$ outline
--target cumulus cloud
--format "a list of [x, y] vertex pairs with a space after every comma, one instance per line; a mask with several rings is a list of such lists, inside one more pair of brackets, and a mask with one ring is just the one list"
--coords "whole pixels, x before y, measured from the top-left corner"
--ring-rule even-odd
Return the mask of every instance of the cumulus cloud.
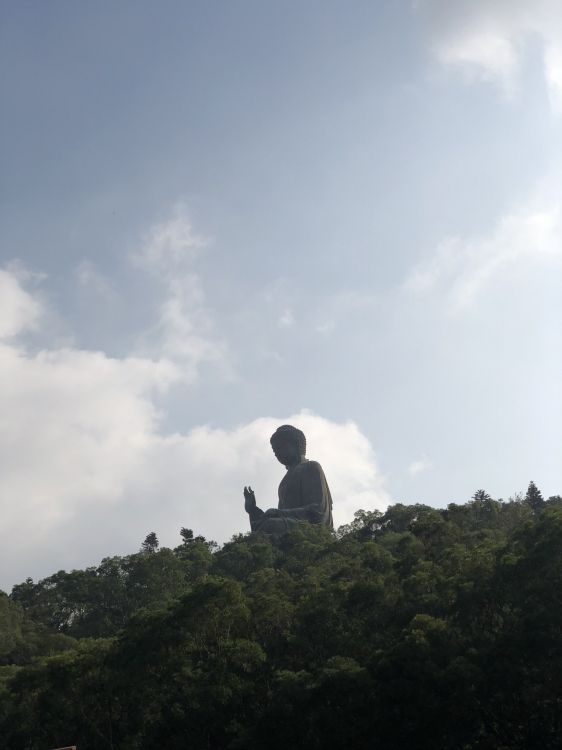
[[506, 215], [500, 219], [490, 236], [465, 239], [457, 237], [447, 238], [437, 247], [436, 252], [413, 269], [408, 276], [404, 285], [406, 290], [417, 293], [433, 293], [437, 290], [444, 294], [449, 311], [458, 312], [471, 308], [486, 292], [491, 293], [501, 284], [524, 281], [527, 275], [535, 269], [560, 269], [562, 258], [562, 245], [560, 238], [562, 227], [560, 205], [553, 204], [547, 207], [527, 208]]
[[388, 500], [383, 481], [378, 471], [373, 450], [369, 442], [354, 423], [336, 423], [306, 411], [295, 414], [276, 417], [263, 417], [229, 430], [204, 426], [195, 428], [185, 435], [160, 436], [154, 446], [158, 462], [167, 465], [159, 480], [168, 486], [168, 496], [188, 519], [189, 523], [211, 536], [223, 540], [236, 530], [247, 530], [247, 519], [244, 513], [241, 490], [244, 485], [250, 484], [254, 488], [259, 505], [265, 508], [277, 505], [277, 487], [285, 470], [274, 458], [269, 443], [270, 436], [280, 424], [290, 423], [300, 427], [307, 436], [309, 457], [320, 461], [324, 466], [334, 499], [334, 515], [336, 523], [347, 522], [359, 507], [383, 507]]
[[[294, 422], [307, 433], [311, 456], [324, 464], [335, 502], [335, 517], [338, 524], [349, 520], [358, 507], [381, 507], [388, 501], [371, 446], [354, 423], [336, 423], [307, 412], [276, 418], [261, 418], [228, 430], [202, 425], [184, 433], [165, 433], [156, 400], [184, 375], [177, 364], [166, 358], [131, 357], [113, 358], [101, 352], [54, 348], [37, 352], [27, 351], [16, 338], [0, 345], [0, 407], [3, 417], [0, 427], [0, 502], [3, 510], [0, 537], [0, 587], [6, 588], [30, 575], [38, 578], [62, 567], [76, 567], [94, 563], [104, 555], [134, 552], [148, 531], [155, 530], [164, 544], [176, 545], [180, 526], [188, 526], [219, 542], [248, 527], [242, 500], [242, 487], [250, 482], [264, 508], [276, 504], [276, 489], [284, 471], [271, 454], [268, 439], [279, 423]], [[0, 280], [10, 294], [2, 296], [3, 328], [11, 336], [37, 320], [38, 307], [13, 275], [3, 271]]]
[[446, 0], [420, 0], [415, 4], [428, 21], [432, 36], [434, 53], [441, 64], [459, 69], [470, 77], [496, 82], [508, 93], [512, 94], [516, 89], [522, 62], [529, 40], [540, 40], [544, 73], [553, 109], [562, 112], [562, 4], [557, 0], [465, 0], [450, 2]]

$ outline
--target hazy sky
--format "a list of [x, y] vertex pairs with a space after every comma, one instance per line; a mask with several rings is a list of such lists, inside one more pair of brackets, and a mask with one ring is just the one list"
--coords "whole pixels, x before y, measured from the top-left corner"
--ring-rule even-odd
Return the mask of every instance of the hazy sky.
[[3, 2], [0, 9], [1, 183], [0, 224], [0, 587], [134, 551], [152, 529], [166, 545], [178, 544], [181, 525], [220, 541], [248, 527], [241, 488], [251, 482], [263, 507], [273, 505], [283, 470], [271, 454], [267, 438], [279, 423], [290, 421], [306, 430], [310, 457], [322, 461], [332, 490], [336, 522], [347, 522], [358, 507], [382, 508], [389, 502], [466, 502], [478, 487], [505, 499], [534, 480], [546, 496], [562, 492], [562, 4], [557, 0], [358, 1], [80, 2]]

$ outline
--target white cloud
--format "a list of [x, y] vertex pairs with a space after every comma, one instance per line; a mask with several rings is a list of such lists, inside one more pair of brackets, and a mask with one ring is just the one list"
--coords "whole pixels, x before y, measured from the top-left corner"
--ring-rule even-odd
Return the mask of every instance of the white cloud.
[[[322, 461], [334, 496], [334, 513], [337, 523], [347, 522], [358, 507], [383, 507], [388, 499], [369, 443], [354, 423], [339, 424], [306, 412], [282, 418], [262, 418], [229, 430], [202, 426], [185, 433], [164, 433], [154, 395], [163, 393], [183, 375], [177, 365], [168, 359], [152, 360], [145, 357], [111, 358], [102, 353], [68, 348], [29, 353], [15, 341], [0, 346], [0, 501], [2, 520], [0, 535], [1, 588], [30, 576], [44, 576], [62, 567], [77, 567], [97, 562], [104, 555], [134, 552], [148, 531], [155, 530], [164, 544], [176, 545], [180, 526], [189, 526], [211, 538], [223, 541], [235, 532], [248, 530], [247, 518], [243, 510], [242, 486], [251, 482], [263, 507], [275, 505], [277, 486], [284, 472], [271, 453], [268, 439], [279, 423], [294, 422], [307, 433], [311, 458]], [[23, 323], [38, 317], [31, 299], [12, 276], [4, 272], [0, 278], [12, 295], [3, 297], [3, 309], [8, 331], [23, 330]]]
[[22, 288], [17, 279], [15, 274], [8, 271], [0, 269], [0, 339], [10, 338], [26, 330], [32, 330], [36, 328], [41, 312], [41, 304]]
[[198, 277], [194, 274], [184, 273], [180, 278], [170, 279], [167, 286], [167, 297], [160, 306], [158, 321], [145, 335], [144, 342], [151, 342], [149, 349], [171, 359], [181, 366], [185, 380], [190, 383], [197, 378], [200, 366], [206, 362], [225, 363], [226, 355], [226, 345], [215, 336], [210, 316], [202, 304], [203, 294]]
[[110, 280], [106, 277], [96, 268], [95, 264], [88, 260], [82, 260], [77, 266], [75, 270], [75, 275], [78, 282], [82, 287], [91, 289], [100, 296], [106, 299], [112, 299], [115, 295], [115, 291], [112, 286]]
[[290, 308], [286, 308], [282, 314], [279, 318], [278, 323], [279, 327], [284, 328], [292, 327], [294, 323], [294, 316], [292, 311]]
[[447, 0], [421, 0], [415, 4], [429, 22], [435, 55], [442, 64], [460, 69], [470, 77], [497, 82], [508, 93], [513, 93], [517, 86], [519, 73], [528, 41], [536, 38], [541, 42], [544, 73], [552, 105], [555, 110], [562, 111], [562, 4], [557, 0], [460, 0], [453, 2]]
[[184, 207], [180, 203], [169, 220], [155, 225], [146, 234], [140, 252], [132, 256], [133, 263], [154, 276], [162, 286], [164, 293], [158, 311], [157, 322], [142, 336], [139, 353], [154, 356], [163, 356], [172, 360], [181, 368], [184, 381], [189, 383], [197, 379], [200, 368], [204, 363], [220, 364], [226, 373], [228, 369], [226, 345], [215, 333], [211, 314], [205, 303], [205, 296], [199, 275], [192, 268], [194, 260], [207, 242], [195, 234]]
[[456, 312], [472, 307], [484, 293], [492, 294], [499, 285], [524, 282], [528, 272], [538, 268], [560, 269], [562, 258], [561, 223], [561, 206], [552, 205], [548, 207], [528, 208], [509, 214], [501, 218], [491, 236], [464, 240], [457, 237], [444, 240], [433, 255], [414, 268], [404, 283], [405, 290], [418, 293], [444, 293], [448, 310]]
[[192, 224], [188, 217], [186, 207], [180, 202], [174, 209], [170, 218], [154, 225], [146, 233], [141, 251], [132, 255], [133, 262], [152, 272], [167, 275], [185, 267], [186, 262], [191, 262], [207, 244], [207, 240], [199, 236], [194, 232]]
[[562, 41], [551, 42], [551, 41], [545, 45], [544, 56], [545, 73], [550, 97], [550, 102], [553, 109], [558, 113], [562, 112]]
[[[346, 288], [342, 290], [335, 290], [325, 299], [321, 300], [315, 307], [313, 314], [313, 327], [315, 331], [327, 339], [334, 334], [342, 321], [347, 319], [351, 316], [361, 316], [364, 320], [366, 316], [378, 316], [379, 312], [374, 312], [377, 305], [383, 303], [386, 307], [388, 300], [378, 291], [371, 291], [367, 292]], [[385, 311], [382, 307], [379, 314], [384, 315]]]
[[427, 457], [423, 457], [413, 462], [408, 466], [408, 473], [413, 476], [415, 476], [423, 472], [427, 471], [431, 469], [433, 465], [431, 461]]
[[338, 424], [304, 410], [297, 414], [277, 418], [263, 417], [230, 430], [219, 429], [206, 426], [195, 428], [187, 434], [161, 437], [155, 448], [169, 468], [170, 497], [175, 495], [179, 506], [187, 496], [191, 499], [189, 511], [194, 519], [190, 524], [198, 525], [208, 535], [224, 539], [237, 530], [247, 530], [247, 518], [243, 511], [242, 486], [249, 484], [254, 488], [259, 505], [265, 508], [277, 505], [277, 486], [285, 471], [274, 458], [269, 443], [270, 436], [280, 424], [290, 423], [302, 428], [307, 437], [309, 457], [320, 461], [324, 467], [334, 500], [334, 517], [337, 524], [349, 521], [358, 507], [383, 507], [388, 500], [370, 443], [353, 422]]

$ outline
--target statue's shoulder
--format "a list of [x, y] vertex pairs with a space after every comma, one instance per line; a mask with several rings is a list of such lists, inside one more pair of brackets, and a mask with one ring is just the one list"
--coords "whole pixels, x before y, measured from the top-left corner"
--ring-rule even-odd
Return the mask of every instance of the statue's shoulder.
[[320, 463], [316, 461], [307, 459], [307, 460], [300, 464], [301, 470], [304, 472], [312, 474], [315, 473], [323, 473], [322, 467]]

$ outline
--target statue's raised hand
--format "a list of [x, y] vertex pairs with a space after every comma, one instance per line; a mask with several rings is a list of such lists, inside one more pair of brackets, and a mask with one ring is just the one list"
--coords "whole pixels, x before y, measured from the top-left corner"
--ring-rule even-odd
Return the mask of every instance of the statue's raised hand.
[[252, 513], [256, 510], [257, 506], [254, 492], [250, 486], [244, 487], [245, 509], [248, 514]]

